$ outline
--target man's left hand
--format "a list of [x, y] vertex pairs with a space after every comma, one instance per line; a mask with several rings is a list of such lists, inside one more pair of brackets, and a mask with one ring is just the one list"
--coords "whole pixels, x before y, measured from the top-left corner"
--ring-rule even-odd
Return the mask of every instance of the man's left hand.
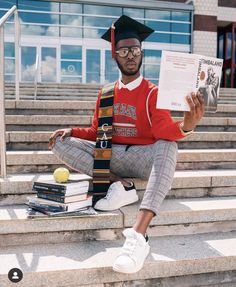
[[185, 131], [189, 131], [194, 129], [203, 116], [205, 111], [205, 109], [203, 97], [199, 92], [195, 93], [192, 93], [186, 98], [190, 108], [190, 111], [184, 112], [184, 116], [182, 129]]

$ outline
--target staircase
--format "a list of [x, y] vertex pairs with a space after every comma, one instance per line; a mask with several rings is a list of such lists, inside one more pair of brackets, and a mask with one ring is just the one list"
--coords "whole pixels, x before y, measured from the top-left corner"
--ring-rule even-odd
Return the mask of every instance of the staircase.
[[[236, 90], [222, 89], [217, 113], [205, 115], [195, 133], [178, 142], [179, 147], [177, 168], [171, 190], [162, 205], [159, 215], [155, 217], [149, 229], [151, 252], [142, 270], [136, 274], [128, 275], [113, 272], [111, 266], [123, 243], [122, 230], [134, 224], [139, 204], [130, 205], [113, 212], [106, 212], [93, 216], [37, 219], [27, 219], [24, 204], [28, 195], [32, 195], [32, 181], [52, 179], [52, 171], [57, 167], [62, 165], [47, 147], [49, 136], [54, 129], [70, 126], [90, 126], [92, 118], [98, 86], [75, 85], [59, 86], [60, 94], [52, 94], [51, 88], [55, 90], [56, 84], [38, 89], [38, 101], [33, 101], [30, 86], [20, 101], [13, 100], [13, 86], [9, 85], [6, 102], [7, 160], [8, 180], [0, 180], [0, 287], [13, 286], [7, 275], [9, 270], [16, 267], [22, 269], [24, 277], [16, 286], [55, 287], [118, 287], [124, 286], [165, 287], [191, 287], [195, 286], [236, 287], [236, 100]], [[139, 179], [134, 179], [141, 200], [147, 183]], [[89, 177], [72, 173], [71, 178], [76, 179]], [[174, 119], [179, 119], [181, 114], [173, 113]], [[70, 88], [74, 90], [73, 96]]]

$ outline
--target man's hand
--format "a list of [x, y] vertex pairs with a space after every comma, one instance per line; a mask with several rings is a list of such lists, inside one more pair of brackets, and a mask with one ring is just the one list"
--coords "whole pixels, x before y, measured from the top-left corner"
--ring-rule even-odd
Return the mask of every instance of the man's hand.
[[190, 111], [186, 112], [184, 112], [184, 117], [182, 129], [185, 131], [189, 131], [194, 129], [203, 116], [205, 111], [205, 109], [203, 97], [198, 91], [196, 94], [192, 92], [190, 96], [187, 96], [187, 101], [189, 105], [190, 109]]
[[54, 147], [56, 138], [59, 136], [61, 136], [60, 138], [62, 141], [67, 137], [71, 136], [72, 132], [72, 129], [70, 128], [66, 128], [68, 129], [59, 129], [57, 130], [50, 136], [49, 141], [49, 149], [52, 149]]

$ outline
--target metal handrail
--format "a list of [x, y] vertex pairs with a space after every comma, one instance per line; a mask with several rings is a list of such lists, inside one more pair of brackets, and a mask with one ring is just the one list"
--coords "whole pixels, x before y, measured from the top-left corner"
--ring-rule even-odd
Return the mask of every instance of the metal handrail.
[[39, 62], [39, 56], [37, 52], [36, 56], [35, 65], [34, 81], [34, 100], [38, 99], [37, 98], [37, 90], [38, 78]]
[[10, 16], [12, 16], [12, 15], [17, 9], [16, 5], [15, 5], [5, 13], [0, 19], [0, 26], [1, 26], [7, 21]]
[[0, 20], [0, 76], [0, 129], [1, 133], [0, 142], [1, 169], [1, 177], [5, 178], [7, 177], [6, 164], [6, 139], [5, 116], [5, 80], [4, 76], [5, 72], [4, 53], [4, 24], [10, 16], [14, 13], [15, 13], [15, 31], [16, 35], [15, 36], [15, 49], [18, 47], [18, 51], [15, 50], [15, 65], [16, 70], [15, 74], [16, 86], [16, 97], [20, 98], [19, 97], [19, 57], [18, 59], [19, 53], [19, 22], [17, 24], [16, 22], [20, 20], [18, 19], [17, 12], [17, 7], [14, 5], [11, 9], [2, 16]]

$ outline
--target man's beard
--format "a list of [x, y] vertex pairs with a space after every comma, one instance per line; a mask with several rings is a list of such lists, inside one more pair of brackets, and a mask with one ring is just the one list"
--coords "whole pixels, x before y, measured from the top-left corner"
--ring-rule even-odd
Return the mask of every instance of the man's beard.
[[132, 76], [138, 73], [142, 64], [142, 57], [141, 60], [139, 64], [137, 69], [134, 71], [128, 71], [124, 70], [124, 69], [117, 60], [116, 58], [116, 63], [117, 63], [119, 70], [120, 68], [121, 73], [125, 75], [126, 76]]

